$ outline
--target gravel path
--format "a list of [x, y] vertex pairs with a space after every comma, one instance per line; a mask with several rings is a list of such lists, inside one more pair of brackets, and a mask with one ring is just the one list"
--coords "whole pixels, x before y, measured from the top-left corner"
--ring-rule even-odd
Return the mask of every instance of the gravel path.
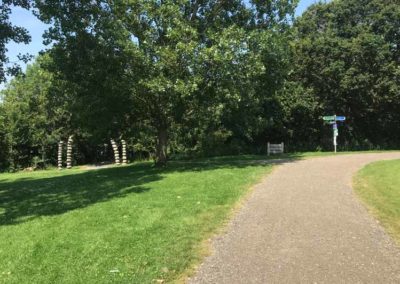
[[258, 185], [247, 202], [228, 225], [226, 233], [213, 239], [213, 253], [204, 262], [188, 283], [345, 283], [400, 283], [400, 249], [384, 231], [377, 221], [372, 218], [354, 194], [351, 188], [353, 174], [364, 165], [377, 160], [390, 159], [400, 159], [400, 152], [390, 153], [341, 155], [288, 162], [279, 166]]

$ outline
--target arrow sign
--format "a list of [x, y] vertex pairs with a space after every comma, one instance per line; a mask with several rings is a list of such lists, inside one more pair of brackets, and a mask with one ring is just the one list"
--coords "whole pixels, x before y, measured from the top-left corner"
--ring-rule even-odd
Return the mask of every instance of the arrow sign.
[[335, 117], [333, 116], [323, 116], [323, 120], [326, 121], [331, 121], [335, 120]]
[[326, 121], [345, 121], [346, 119], [346, 117], [344, 116], [336, 116], [336, 118], [335, 120], [335, 116], [323, 116], [323, 120]]
[[332, 124], [333, 134], [333, 138], [334, 150], [336, 154], [337, 142], [337, 137], [339, 133], [338, 130], [337, 121], [345, 121], [347, 117], [343, 116], [339, 116], [333, 115], [335, 116], [323, 116], [322, 118], [323, 120], [328, 122], [331, 126]]
[[323, 120], [326, 121], [335, 120], [335, 117], [333, 116], [323, 116]]

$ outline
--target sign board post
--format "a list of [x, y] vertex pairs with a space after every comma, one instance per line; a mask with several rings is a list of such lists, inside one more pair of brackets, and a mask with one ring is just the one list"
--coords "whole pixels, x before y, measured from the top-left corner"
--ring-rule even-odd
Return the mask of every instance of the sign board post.
[[336, 154], [337, 150], [337, 140], [338, 132], [337, 125], [336, 121], [332, 124], [333, 128], [333, 137], [334, 151]]
[[336, 154], [337, 150], [337, 142], [338, 130], [337, 121], [342, 121], [342, 122], [346, 120], [346, 117], [333, 115], [334, 116], [324, 116], [322, 119], [332, 125], [333, 133], [333, 139], [334, 151]]

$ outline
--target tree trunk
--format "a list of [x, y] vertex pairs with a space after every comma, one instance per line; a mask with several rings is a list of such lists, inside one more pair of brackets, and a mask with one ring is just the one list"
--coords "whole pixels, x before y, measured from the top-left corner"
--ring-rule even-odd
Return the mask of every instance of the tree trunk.
[[43, 168], [46, 168], [46, 148], [44, 144], [41, 145], [41, 150], [42, 160]]
[[63, 141], [59, 141], [58, 146], [58, 169], [61, 170], [62, 168], [62, 155], [63, 145]]
[[120, 157], [118, 147], [116, 143], [112, 138], [111, 140], [111, 144], [113, 149], [115, 161], [115, 162], [118, 166], [120, 163]]
[[125, 165], [127, 164], [126, 146], [126, 142], [125, 140], [121, 140], [122, 148], [122, 164]]
[[156, 151], [156, 155], [155, 162], [156, 166], [165, 166], [167, 162], [167, 152], [168, 138], [167, 131], [166, 127], [164, 128], [159, 128], [158, 131], [157, 140]]
[[72, 165], [72, 146], [73, 140], [72, 136], [73, 135], [69, 136], [67, 144], [67, 169], [71, 169]]
[[10, 168], [11, 172], [17, 171], [16, 170], [16, 161], [15, 157], [14, 148], [11, 142], [10, 144], [9, 153], [9, 157], [8, 162], [9, 160]]

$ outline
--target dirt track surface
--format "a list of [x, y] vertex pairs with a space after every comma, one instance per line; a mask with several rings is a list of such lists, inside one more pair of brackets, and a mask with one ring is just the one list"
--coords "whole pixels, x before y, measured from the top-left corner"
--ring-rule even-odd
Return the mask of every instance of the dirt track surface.
[[391, 153], [342, 155], [309, 159], [289, 162], [279, 166], [259, 184], [255, 188], [249, 199], [229, 224], [225, 233], [214, 238], [212, 242], [212, 254], [204, 262], [188, 283], [349, 283], [400, 283], [400, 249], [384, 231], [377, 221], [373, 219], [351, 190], [352, 177], [356, 171], [370, 162], [387, 159], [400, 159], [400, 152]]

